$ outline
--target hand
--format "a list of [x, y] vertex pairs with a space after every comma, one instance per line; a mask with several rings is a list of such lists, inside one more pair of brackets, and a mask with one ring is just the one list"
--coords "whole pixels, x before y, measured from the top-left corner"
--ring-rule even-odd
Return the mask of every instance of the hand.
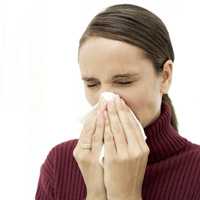
[[[103, 134], [104, 128], [103, 111], [100, 116], [96, 116], [96, 110], [92, 110], [88, 115], [89, 116], [83, 126], [78, 143], [73, 152], [73, 155], [77, 162], [85, 182], [87, 190], [87, 200], [92, 200], [97, 199], [106, 200], [106, 192], [103, 177], [104, 177], [103, 173], [103, 169], [100, 164], [98, 160], [102, 146], [103, 142]], [[89, 149], [82, 149], [80, 145], [81, 144], [85, 144], [83, 143], [91, 144], [92, 148], [91, 150]], [[97, 111], [99, 109], [104, 109], [105, 105], [104, 101], [100, 101], [97, 107]]]
[[143, 137], [140, 129], [128, 107], [122, 99], [109, 104], [108, 105], [108, 111], [105, 111], [105, 126], [104, 139], [105, 147], [104, 170], [104, 179], [107, 192], [107, 196], [108, 200], [112, 200], [141, 199], [142, 195], [142, 185], [149, 154], [150, 151]]

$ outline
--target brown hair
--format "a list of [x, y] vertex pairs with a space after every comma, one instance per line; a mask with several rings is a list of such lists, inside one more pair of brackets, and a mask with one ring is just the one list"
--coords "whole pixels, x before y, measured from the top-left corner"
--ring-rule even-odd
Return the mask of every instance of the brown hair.
[[[158, 16], [157, 16], [150, 11], [142, 7], [131, 4], [118, 4], [109, 7], [104, 10], [96, 15], [91, 21], [87, 27], [79, 41], [79, 49], [84, 42], [91, 36], [97, 36], [116, 40], [123, 41], [141, 48], [144, 50], [144, 55], [152, 61], [156, 73], [158, 76], [163, 69], [163, 64], [169, 59], [174, 60], [174, 54], [169, 34], [165, 25]], [[162, 101], [167, 103], [171, 108], [172, 114], [171, 123], [174, 128], [178, 131], [178, 127], [176, 115], [170, 98], [167, 93], [162, 95]]]

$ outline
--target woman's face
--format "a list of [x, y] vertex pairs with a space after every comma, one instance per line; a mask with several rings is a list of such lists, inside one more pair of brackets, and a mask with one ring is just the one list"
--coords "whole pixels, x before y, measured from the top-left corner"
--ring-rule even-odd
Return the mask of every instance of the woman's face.
[[79, 53], [79, 62], [81, 75], [84, 85], [85, 94], [88, 101], [93, 107], [98, 101], [101, 93], [107, 91], [118, 94], [122, 98], [135, 114], [144, 128], [153, 121], [160, 115], [161, 102], [163, 93], [167, 93], [170, 84], [171, 76], [171, 72], [170, 63], [164, 65], [165, 72], [159, 76], [155, 74], [152, 62], [148, 59], [144, 57], [142, 49], [124, 42], [98, 37], [90, 37], [81, 47]]

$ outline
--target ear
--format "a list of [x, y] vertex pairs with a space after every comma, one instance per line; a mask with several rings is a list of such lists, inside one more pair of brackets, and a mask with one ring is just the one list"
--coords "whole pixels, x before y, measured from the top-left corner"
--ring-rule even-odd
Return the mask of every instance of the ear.
[[170, 87], [172, 79], [173, 62], [173, 61], [169, 59], [170, 60], [168, 60], [164, 63], [163, 68], [161, 80], [160, 91], [161, 94], [165, 94], [169, 92], [168, 91]]

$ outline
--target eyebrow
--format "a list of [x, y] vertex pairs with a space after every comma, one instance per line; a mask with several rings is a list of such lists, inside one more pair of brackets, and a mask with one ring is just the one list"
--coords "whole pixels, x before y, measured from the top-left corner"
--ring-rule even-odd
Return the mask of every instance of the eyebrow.
[[[138, 76], [140, 74], [136, 73], [126, 73], [124, 74], [117, 74], [112, 77], [112, 80], [119, 78], [133, 78]], [[98, 80], [96, 78], [92, 77], [83, 76], [82, 79], [82, 80], [89, 81]]]

